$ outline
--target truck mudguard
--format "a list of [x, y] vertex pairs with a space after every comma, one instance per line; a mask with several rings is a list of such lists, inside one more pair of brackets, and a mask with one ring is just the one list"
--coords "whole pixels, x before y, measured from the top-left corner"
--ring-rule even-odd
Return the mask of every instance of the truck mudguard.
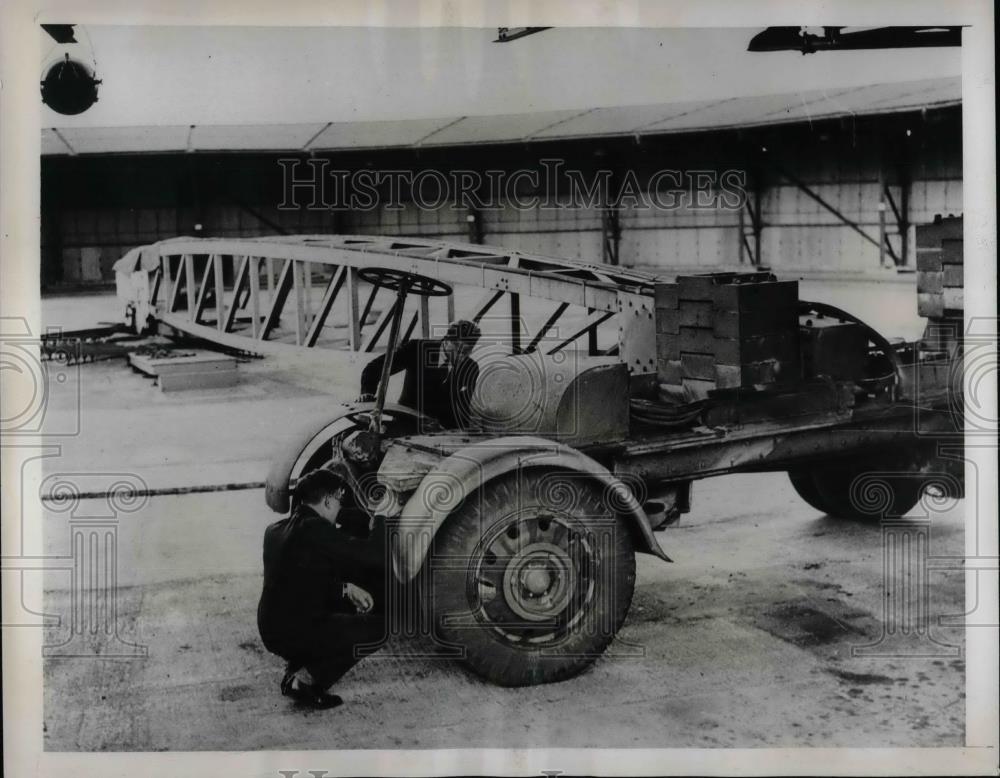
[[471, 445], [455, 452], [426, 475], [392, 524], [389, 532], [394, 570], [400, 581], [410, 581], [417, 575], [427, 555], [433, 537], [452, 511], [467, 497], [495, 478], [517, 470], [542, 467], [564, 469], [568, 475], [582, 475], [602, 487], [615, 512], [628, 517], [638, 550], [671, 561], [659, 546], [643, 508], [627, 486], [599, 463], [577, 450], [542, 438], [526, 436], [509, 436]]
[[[336, 414], [323, 421], [312, 420], [290, 438], [272, 462], [265, 484], [265, 501], [272, 510], [279, 513], [286, 513], [290, 510], [292, 482], [302, 474], [302, 470], [324, 445], [337, 435], [357, 427], [352, 418], [370, 411], [376, 406], [373, 402], [345, 403], [337, 408]], [[413, 409], [398, 404], [386, 403], [384, 413], [388, 416], [412, 420], [414, 428], [421, 422], [434, 423], [429, 417], [423, 416]]]

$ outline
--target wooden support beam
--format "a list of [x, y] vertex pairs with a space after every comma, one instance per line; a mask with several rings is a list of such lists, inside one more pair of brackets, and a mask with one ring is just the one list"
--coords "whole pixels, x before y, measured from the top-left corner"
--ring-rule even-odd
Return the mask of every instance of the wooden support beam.
[[335, 271], [325, 291], [316, 314], [311, 323], [305, 338], [304, 345], [308, 347], [314, 347], [319, 335], [341, 289], [345, 282], [347, 270], [347, 266], [340, 266]]

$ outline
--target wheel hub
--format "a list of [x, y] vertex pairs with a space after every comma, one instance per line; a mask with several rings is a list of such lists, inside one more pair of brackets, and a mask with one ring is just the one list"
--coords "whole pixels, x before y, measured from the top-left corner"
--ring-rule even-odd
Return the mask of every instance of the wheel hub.
[[504, 572], [503, 593], [508, 606], [520, 617], [529, 621], [541, 621], [555, 618], [567, 607], [575, 584], [575, 569], [572, 561], [564, 549], [548, 542], [533, 542], [521, 549], [509, 562]]
[[522, 585], [531, 595], [536, 596], [543, 594], [549, 587], [551, 579], [548, 571], [543, 568], [533, 568], [522, 572], [521, 581]]
[[572, 519], [545, 511], [528, 509], [515, 512], [496, 524], [483, 538], [472, 556], [467, 581], [467, 591], [477, 619], [512, 644], [537, 646], [557, 643], [585, 614], [595, 592], [598, 557], [589, 535], [572, 524]]

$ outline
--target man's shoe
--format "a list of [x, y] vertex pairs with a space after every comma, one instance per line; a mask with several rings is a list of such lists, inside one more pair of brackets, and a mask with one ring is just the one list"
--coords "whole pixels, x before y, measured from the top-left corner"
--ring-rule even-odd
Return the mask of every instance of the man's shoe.
[[290, 696], [292, 685], [295, 675], [296, 670], [288, 670], [284, 675], [280, 683], [280, 689], [283, 696]]
[[287, 684], [282, 681], [282, 693], [289, 696], [297, 702], [306, 706], [317, 709], [329, 709], [337, 707], [344, 703], [342, 698], [337, 695], [328, 693], [313, 686], [291, 681]]

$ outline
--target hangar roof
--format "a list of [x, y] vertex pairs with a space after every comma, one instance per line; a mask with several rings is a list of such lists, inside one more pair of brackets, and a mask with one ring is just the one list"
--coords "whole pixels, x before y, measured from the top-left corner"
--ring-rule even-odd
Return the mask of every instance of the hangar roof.
[[42, 155], [233, 151], [321, 151], [442, 146], [691, 132], [817, 120], [839, 117], [881, 114], [943, 107], [961, 104], [961, 77], [957, 76], [920, 80], [693, 101], [493, 115], [450, 116], [383, 121], [230, 125], [214, 124], [142, 126], [42, 128]]

